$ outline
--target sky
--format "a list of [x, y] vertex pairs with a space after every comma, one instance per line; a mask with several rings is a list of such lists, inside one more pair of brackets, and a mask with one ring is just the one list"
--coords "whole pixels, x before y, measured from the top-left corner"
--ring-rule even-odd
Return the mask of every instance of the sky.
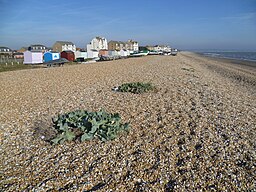
[[108, 41], [112, 40], [125, 41], [132, 39], [138, 41], [140, 46], [164, 44], [183, 50], [193, 50], [256, 51], [256, 0], [131, 0], [127, 1], [119, 0], [46, 0], [42, 1], [38, 0], [0, 0], [0, 46], [6, 46], [12, 49], [16, 49], [33, 44], [41, 44], [50, 47], [57, 41], [72, 41], [77, 47], [84, 48], [94, 37], [99, 36], [105, 37]]

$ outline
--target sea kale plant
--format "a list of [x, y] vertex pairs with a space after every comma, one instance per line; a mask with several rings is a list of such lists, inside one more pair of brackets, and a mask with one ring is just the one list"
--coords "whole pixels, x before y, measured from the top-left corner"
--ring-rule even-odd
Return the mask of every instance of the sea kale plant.
[[129, 92], [137, 94], [139, 94], [150, 91], [155, 89], [155, 87], [150, 83], [143, 83], [139, 82], [135, 82], [133, 83], [127, 83], [123, 84], [117, 88], [117, 91], [124, 92]]
[[79, 110], [77, 111], [71, 112], [64, 114], [60, 115], [53, 119], [53, 124], [54, 128], [58, 131], [57, 137], [51, 140], [55, 144], [62, 143], [66, 141], [72, 141], [70, 140], [80, 139], [81, 141], [92, 140], [93, 138], [97, 138], [103, 141], [106, 141], [115, 139], [121, 131], [129, 131], [129, 123], [122, 124], [120, 115], [117, 113], [112, 114], [108, 113], [103, 110], [96, 112], [90, 112], [83, 110]]

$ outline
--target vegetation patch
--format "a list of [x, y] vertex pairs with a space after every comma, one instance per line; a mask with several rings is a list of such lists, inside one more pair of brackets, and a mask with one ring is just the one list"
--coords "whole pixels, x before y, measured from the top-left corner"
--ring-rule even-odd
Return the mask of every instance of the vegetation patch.
[[42, 68], [42, 66], [40, 65], [32, 65], [26, 64], [10, 63], [0, 63], [0, 72], [13, 71], [25, 69], [29, 69]]
[[181, 68], [182, 70], [194, 72], [194, 69], [192, 68]]
[[155, 87], [150, 83], [132, 82], [134, 83], [127, 83], [123, 84], [115, 89], [116, 91], [123, 92], [130, 92], [135, 94], [139, 94], [153, 90], [155, 90]]
[[62, 143], [66, 141], [71, 141], [76, 139], [80, 139], [82, 141], [91, 140], [97, 138], [103, 141], [113, 140], [117, 137], [120, 132], [125, 131], [129, 131], [129, 124], [127, 123], [122, 124], [120, 115], [117, 113], [112, 114], [108, 113], [103, 110], [96, 112], [91, 112], [83, 110], [76, 111], [63, 114], [53, 119], [53, 125], [58, 133], [55, 139], [50, 140], [55, 144]]

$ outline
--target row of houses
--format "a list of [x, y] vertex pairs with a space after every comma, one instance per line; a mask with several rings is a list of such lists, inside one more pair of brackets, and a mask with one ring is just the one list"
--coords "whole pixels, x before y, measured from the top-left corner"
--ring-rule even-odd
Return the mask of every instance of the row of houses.
[[[116, 41], [112, 40], [108, 42], [106, 38], [102, 37], [96, 37], [91, 40], [91, 42], [86, 45], [84, 49], [77, 48], [73, 42], [67, 41], [56, 41], [53, 45], [51, 49], [43, 45], [39, 44], [30, 45], [29, 47], [22, 47], [21, 49], [14, 52], [7, 47], [0, 47], [0, 58], [24, 58], [24, 64], [42, 63], [45, 62], [62, 58], [64, 58], [70, 61], [74, 61], [75, 60], [79, 61], [83, 61], [87, 59], [91, 59], [100, 57], [104, 56], [109, 57], [125, 57], [140, 51], [140, 48], [138, 42], [133, 40], [129, 40], [125, 42], [123, 41]], [[162, 45], [158, 45], [154, 46], [146, 46], [145, 48], [149, 51], [161, 52], [162, 51], [167, 52], [171, 50], [170, 46]]]
[[172, 48], [170, 46], [166, 45], [158, 45], [152, 46], [146, 45], [148, 46], [144, 46], [150, 51], [159, 52], [171, 52]]
[[[112, 41], [108, 42], [106, 38], [102, 37], [94, 37], [90, 43], [86, 45], [85, 49], [81, 49], [76, 47], [75, 43], [68, 41], [56, 41], [53, 45], [51, 49], [43, 45], [39, 44], [30, 45], [29, 47], [22, 47], [20, 50], [14, 51], [7, 47], [0, 47], [0, 59], [6, 58], [4, 59], [15, 58], [24, 58], [24, 63], [29, 63], [34, 62], [38, 63], [42, 61], [47, 61], [51, 58], [52, 60], [60, 58], [65, 58], [71, 61], [78, 59], [96, 58], [97, 57], [111, 55], [118, 55], [122, 56], [126, 55], [131, 52], [135, 52], [139, 50], [138, 42], [132, 40], [128, 40], [127, 42], [116, 41]], [[47, 56], [50, 54], [55, 56]], [[31, 59], [34, 57], [36, 59]], [[41, 57], [43, 59], [38, 59]], [[58, 52], [59, 58], [57, 55]]]

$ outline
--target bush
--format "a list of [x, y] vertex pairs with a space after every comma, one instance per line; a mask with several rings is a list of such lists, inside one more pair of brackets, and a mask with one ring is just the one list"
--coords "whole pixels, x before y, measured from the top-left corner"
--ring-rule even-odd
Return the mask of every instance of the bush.
[[90, 140], [94, 138], [97, 138], [103, 141], [106, 141], [115, 139], [119, 133], [119, 132], [124, 131], [129, 131], [129, 123], [122, 124], [120, 116], [118, 113], [111, 114], [107, 113], [103, 110], [96, 112], [90, 112], [83, 110], [79, 110], [77, 111], [71, 112], [61, 115], [53, 119], [54, 128], [58, 131], [57, 137], [51, 140], [54, 144], [62, 143], [65, 141], [69, 141], [79, 139], [82, 141]]
[[117, 91], [124, 92], [129, 92], [133, 93], [138, 94], [150, 91], [155, 89], [155, 87], [150, 83], [143, 83], [139, 82], [136, 82], [132, 83], [128, 83], [122, 84], [122, 85], [118, 87]]

